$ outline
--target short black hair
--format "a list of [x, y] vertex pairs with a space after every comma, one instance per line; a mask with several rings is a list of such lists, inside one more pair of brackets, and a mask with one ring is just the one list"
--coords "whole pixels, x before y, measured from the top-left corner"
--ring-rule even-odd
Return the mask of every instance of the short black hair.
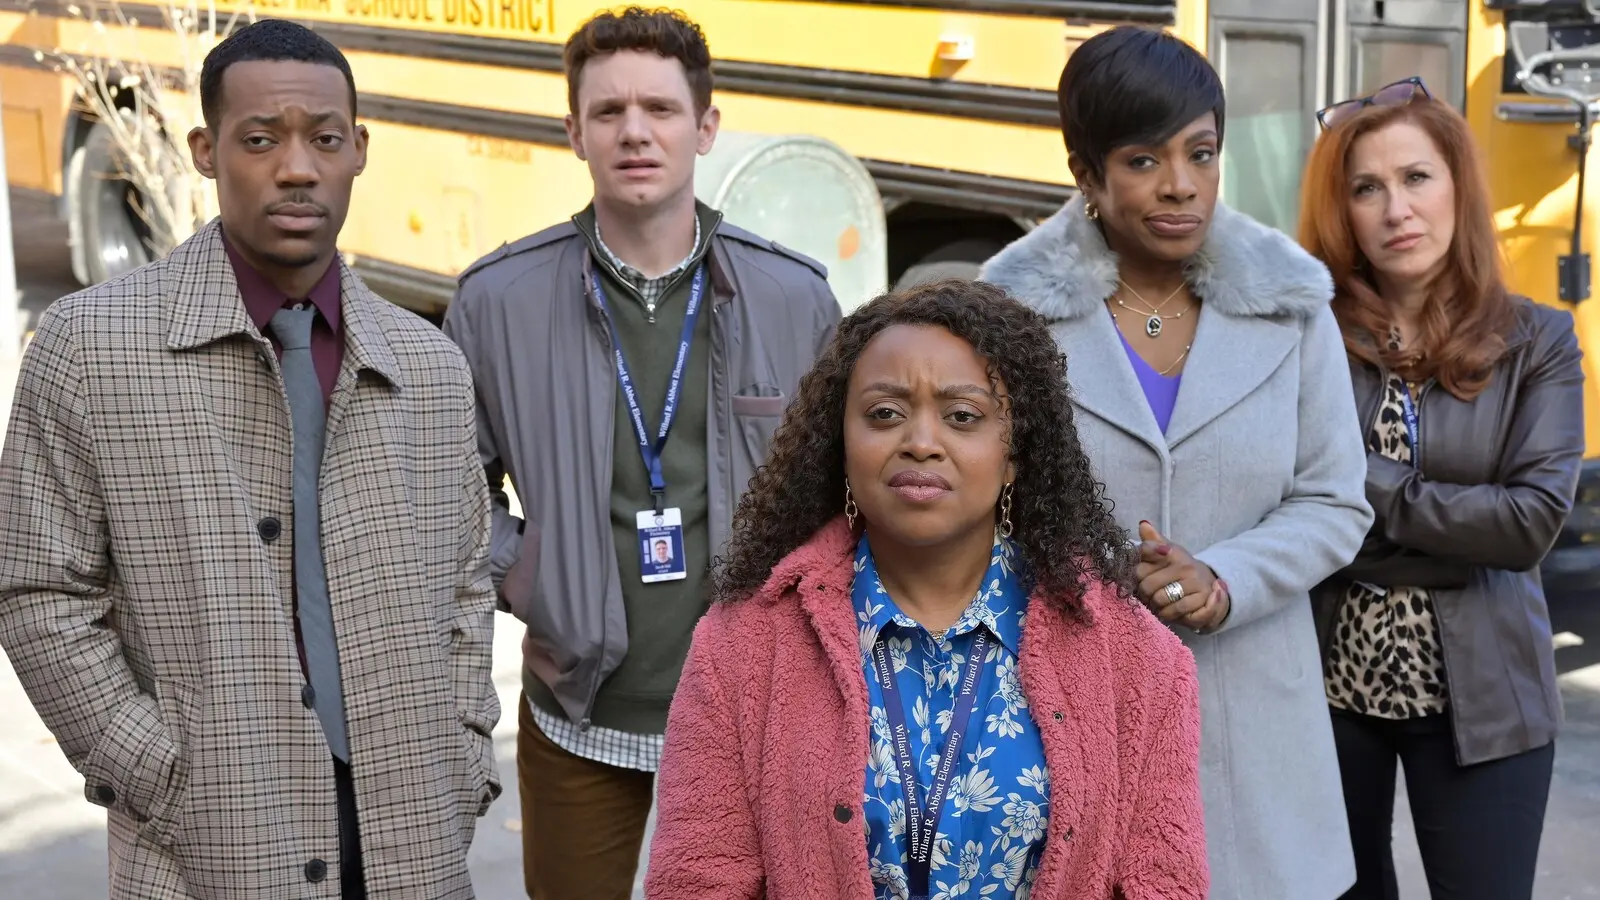
[[343, 53], [330, 42], [305, 26], [283, 19], [262, 19], [232, 32], [209, 52], [203, 63], [200, 79], [201, 108], [206, 128], [214, 130], [219, 116], [223, 76], [228, 67], [236, 63], [255, 61], [292, 61], [329, 65], [341, 71], [348, 83], [352, 118], [356, 111], [356, 90], [352, 71]]
[[1064, 141], [1069, 151], [1081, 159], [1096, 178], [1103, 177], [1106, 157], [1119, 146], [1161, 144], [1206, 112], [1215, 112], [1219, 147], [1224, 125], [1225, 101], [1222, 83], [1215, 69], [1199, 51], [1176, 36], [1157, 29], [1125, 24], [1103, 31], [1081, 44], [1068, 58], [1058, 83], [1058, 104]]

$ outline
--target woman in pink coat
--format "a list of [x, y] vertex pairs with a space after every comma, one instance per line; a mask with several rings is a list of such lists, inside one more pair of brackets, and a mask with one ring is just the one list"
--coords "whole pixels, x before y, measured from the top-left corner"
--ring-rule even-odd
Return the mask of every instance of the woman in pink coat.
[[1198, 703], [1193, 657], [1133, 596], [1130, 539], [1112, 521], [1075, 432], [1062, 357], [1042, 318], [989, 284], [948, 280], [877, 299], [850, 316], [803, 383], [775, 436], [768, 463], [749, 484], [715, 575], [715, 602], [697, 630], [669, 718], [645, 894], [653, 900], [1001, 898], [1177, 900], [1206, 897], [1208, 878], [1198, 777]]

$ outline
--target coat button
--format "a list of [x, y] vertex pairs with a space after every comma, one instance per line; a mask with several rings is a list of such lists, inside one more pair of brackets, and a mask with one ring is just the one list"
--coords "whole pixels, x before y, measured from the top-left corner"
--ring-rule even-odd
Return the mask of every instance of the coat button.
[[1064, 714], [1058, 711], [1053, 714], [1053, 717], [1056, 722], [1060, 722], [1064, 720]]
[[265, 541], [270, 543], [276, 539], [281, 533], [281, 523], [276, 517], [265, 517], [258, 522], [257, 528], [259, 536]]
[[837, 821], [841, 823], [848, 823], [852, 817], [852, 811], [847, 805], [840, 803], [835, 806], [834, 812], [834, 816]]
[[304, 706], [309, 709], [314, 707], [315, 699], [315, 692], [312, 684], [307, 684], [303, 686], [301, 693], [301, 700]]
[[320, 859], [314, 859], [307, 863], [304, 870], [307, 880], [314, 883], [322, 881], [325, 877], [327, 873], [327, 867], [325, 862]]
[[117, 797], [114, 789], [108, 785], [98, 785], [95, 790], [95, 796], [99, 801], [107, 806], [115, 805]]

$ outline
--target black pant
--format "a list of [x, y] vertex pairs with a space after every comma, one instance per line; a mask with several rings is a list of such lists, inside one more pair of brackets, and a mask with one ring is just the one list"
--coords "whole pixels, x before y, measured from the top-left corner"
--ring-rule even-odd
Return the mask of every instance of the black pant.
[[1465, 767], [1457, 765], [1447, 713], [1410, 720], [1389, 720], [1332, 709], [1333, 728], [1357, 870], [1357, 884], [1344, 895], [1345, 900], [1395, 900], [1399, 898], [1391, 846], [1397, 760], [1403, 765], [1409, 804], [1432, 900], [1527, 900], [1531, 898], [1554, 757], [1554, 743], [1507, 758]]
[[341, 867], [341, 900], [365, 900], [366, 893], [352, 775], [348, 764], [334, 758], [336, 781]]

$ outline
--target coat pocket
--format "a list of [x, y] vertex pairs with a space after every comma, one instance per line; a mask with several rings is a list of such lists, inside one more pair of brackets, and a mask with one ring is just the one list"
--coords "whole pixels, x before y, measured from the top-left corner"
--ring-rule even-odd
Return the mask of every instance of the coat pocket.
[[490, 767], [495, 766], [493, 737], [463, 726], [462, 731], [466, 756], [468, 792], [469, 801], [467, 811], [475, 818], [482, 816], [500, 792], [499, 785], [494, 781]]
[[786, 410], [789, 398], [781, 394], [773, 396], [756, 396], [737, 394], [731, 398], [731, 408], [734, 415], [739, 416], [780, 418]]
[[90, 802], [107, 808], [109, 814], [124, 817], [140, 835], [169, 850], [176, 844], [187, 795], [192, 751], [191, 736], [201, 712], [196, 708], [198, 690], [182, 682], [162, 680], [155, 683], [155, 696], [141, 693], [125, 702], [110, 721], [85, 766], [85, 793]]
[[158, 688], [162, 710], [169, 725], [168, 731], [175, 745], [177, 756], [166, 790], [159, 795], [150, 810], [149, 819], [142, 830], [158, 843], [169, 847], [178, 842], [188, 807], [195, 739], [204, 711], [200, 708], [201, 691], [186, 682], [168, 682]]
[[741, 489], [755, 470], [765, 463], [772, 437], [780, 423], [790, 400], [788, 396], [765, 387], [762, 392], [772, 391], [771, 396], [740, 393], [732, 396], [730, 405], [737, 434], [742, 440], [744, 454], [735, 456], [737, 461], [742, 455], [742, 465], [736, 462], [736, 473], [740, 475], [739, 484]]
[[128, 699], [114, 712], [84, 766], [86, 798], [89, 802], [126, 815], [134, 821], [142, 823], [150, 820], [156, 811], [170, 804], [170, 794], [180, 784], [185, 767], [181, 742], [169, 724], [181, 718], [193, 695], [170, 683], [158, 681], [155, 696], [140, 692]]
[[459, 827], [463, 848], [470, 848], [475, 836], [478, 821], [487, 811], [500, 792], [499, 787], [492, 779], [487, 766], [492, 766], [494, 749], [492, 737], [462, 726], [460, 733], [463, 747], [461, 776], [458, 780], [457, 806]]

